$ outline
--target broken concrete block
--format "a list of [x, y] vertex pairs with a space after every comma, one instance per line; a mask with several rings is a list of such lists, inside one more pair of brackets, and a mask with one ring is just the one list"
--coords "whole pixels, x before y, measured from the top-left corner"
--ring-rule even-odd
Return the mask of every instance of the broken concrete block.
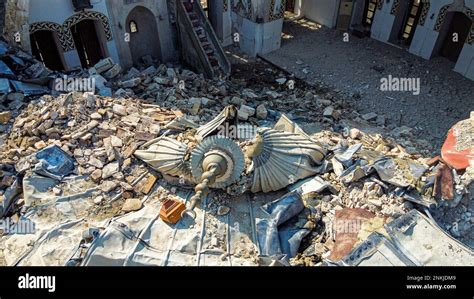
[[113, 109], [112, 109], [114, 113], [121, 116], [125, 116], [127, 115], [127, 111], [125, 106], [117, 104], [115, 104], [114, 106], [113, 104]]
[[256, 110], [256, 109], [249, 106], [243, 105], [242, 104], [239, 110], [248, 115], [249, 117], [254, 115]]
[[104, 77], [108, 79], [110, 79], [114, 78], [121, 73], [122, 69], [120, 65], [116, 64], [110, 69], [104, 73], [103, 74]]
[[140, 71], [134, 67], [133, 67], [129, 69], [126, 75], [126, 78], [133, 79], [131, 78], [138, 77], [140, 75]]
[[169, 85], [171, 83], [169, 79], [168, 78], [156, 77], [152, 80], [156, 83], [162, 85]]
[[95, 182], [97, 182], [101, 180], [102, 176], [102, 171], [101, 169], [97, 169], [93, 171], [91, 175], [90, 175], [92, 180]]
[[381, 126], [385, 126], [386, 122], [386, 118], [383, 116], [379, 115], [377, 116], [375, 121], [377, 125]]
[[145, 194], [149, 194], [151, 190], [155, 184], [158, 178], [155, 175], [151, 174], [147, 179], [143, 185], [141, 189], [141, 192]]
[[94, 75], [98, 75], [97, 69], [96, 69], [93, 67], [92, 67], [88, 69], [88, 72], [90, 76]]
[[195, 115], [199, 114], [200, 108], [200, 103], [195, 103], [192, 108], [191, 111], [192, 114]]
[[332, 101], [327, 99], [321, 99], [318, 101], [322, 104], [320, 105], [326, 106], [330, 106], [332, 103]]
[[209, 105], [210, 104], [214, 103], [214, 101], [205, 97], [203, 97], [199, 100], [201, 100], [201, 104], [205, 106]]
[[104, 201], [104, 197], [102, 196], [97, 196], [94, 200], [94, 204], [99, 205]]
[[142, 203], [140, 199], [136, 198], [130, 198], [126, 200], [122, 208], [122, 211], [127, 212], [136, 211], [141, 209], [142, 207]]
[[115, 147], [122, 147], [123, 145], [123, 143], [121, 139], [116, 136], [113, 135], [109, 137], [111, 138], [110, 141], [112, 146]]
[[329, 106], [325, 108], [323, 112], [323, 116], [328, 117], [333, 117], [334, 111], [334, 110], [333, 106]]
[[350, 137], [350, 138], [354, 139], [358, 139], [361, 135], [361, 134], [360, 130], [356, 128], [352, 128], [349, 133]]
[[313, 92], [312, 94], [309, 90], [305, 95], [304, 97], [306, 101], [307, 100], [310, 101], [314, 99], [314, 97]]
[[11, 111], [3, 111], [5, 112], [0, 112], [0, 124], [4, 124], [3, 125], [7, 124], [10, 120], [12, 116], [12, 115]]
[[28, 67], [25, 71], [25, 73], [28, 74], [31, 79], [33, 79], [47, 76], [52, 72], [45, 67], [43, 63], [39, 62], [38, 62]]
[[116, 96], [121, 97], [126, 97], [127, 95], [127, 91], [125, 89], [121, 88], [119, 88], [115, 93]]
[[97, 90], [99, 90], [105, 87], [105, 83], [107, 83], [107, 81], [103, 76], [96, 74], [98, 75], [91, 75], [90, 77], [93, 81], [94, 85]]
[[107, 87], [100, 89], [98, 93], [98, 95], [107, 97], [111, 97], [113, 95], [112, 90], [111, 88], [105, 88]]
[[96, 112], [94, 113], [92, 113], [90, 117], [92, 118], [90, 119], [96, 120], [100, 120], [102, 119], [102, 115]]
[[105, 179], [109, 178], [110, 177], [119, 172], [119, 163], [117, 162], [113, 162], [108, 164], [102, 169], [102, 178]]
[[24, 95], [21, 93], [11, 93], [9, 94], [8, 94], [7, 98], [9, 101], [16, 102], [20, 102], [24, 100]]
[[106, 57], [108, 58], [103, 59], [97, 63], [94, 67], [98, 73], [102, 73], [107, 71], [114, 67], [114, 62], [111, 57]]
[[230, 103], [234, 105], [239, 106], [245, 104], [245, 100], [241, 98], [233, 96], [230, 102]]
[[176, 73], [174, 69], [172, 68], [168, 68], [166, 72], [168, 77], [171, 78], [172, 78], [176, 77]]
[[256, 111], [256, 117], [259, 119], [266, 119], [268, 115], [268, 112], [264, 104], [260, 104], [262, 105], [257, 106]]
[[44, 148], [48, 145], [43, 141], [42, 140], [37, 142], [34, 145], [35, 148], [39, 150]]
[[147, 68], [140, 73], [142, 75], [151, 75], [157, 72], [157, 70], [155, 66], [151, 66]]
[[377, 114], [373, 112], [371, 112], [366, 114], [365, 114], [361, 116], [362, 118], [363, 119], [367, 121], [371, 121], [376, 119], [377, 118]]
[[105, 181], [101, 184], [100, 188], [104, 193], [108, 193], [109, 192], [116, 188], [117, 188], [118, 184], [116, 182], [112, 181]]
[[239, 120], [246, 121], [248, 120], [249, 116], [248, 114], [241, 110], [236, 111], [238, 112], [237, 115]]
[[100, 169], [103, 168], [103, 163], [98, 159], [94, 157], [91, 157], [89, 160], [88, 164], [95, 167]]
[[141, 79], [139, 78], [134, 78], [126, 81], [122, 81], [121, 84], [121, 86], [124, 88], [131, 88], [136, 86], [140, 84], [141, 83]]

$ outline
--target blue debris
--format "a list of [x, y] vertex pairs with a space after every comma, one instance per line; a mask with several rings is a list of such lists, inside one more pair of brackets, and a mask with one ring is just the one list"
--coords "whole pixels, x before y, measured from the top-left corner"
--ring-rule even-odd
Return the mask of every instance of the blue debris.
[[21, 92], [26, 96], [36, 95], [40, 95], [49, 93], [50, 91], [48, 87], [42, 86], [35, 84], [28, 83], [17, 81], [12, 80], [10, 81], [12, 84], [16, 91]]
[[71, 157], [60, 148], [56, 145], [52, 145], [36, 153], [36, 158], [40, 161], [35, 167], [35, 172], [41, 175], [43, 175], [60, 180], [73, 172], [75, 168], [74, 161]]
[[15, 77], [15, 75], [14, 73], [4, 62], [0, 60], [0, 76], [4, 76]]
[[4, 78], [1, 78], [0, 81], [0, 94], [7, 94], [11, 92], [12, 90], [10, 86], [9, 80]]

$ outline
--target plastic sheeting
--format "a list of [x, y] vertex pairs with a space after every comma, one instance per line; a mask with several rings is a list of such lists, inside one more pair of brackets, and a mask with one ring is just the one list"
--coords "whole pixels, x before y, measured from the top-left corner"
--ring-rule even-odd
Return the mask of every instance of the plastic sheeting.
[[[230, 212], [222, 216], [217, 216], [209, 213], [209, 201], [205, 198], [201, 205], [201, 209], [196, 209], [197, 216], [195, 220], [189, 217], [184, 217], [174, 225], [164, 222], [157, 215], [162, 204], [158, 201], [146, 202], [145, 207], [141, 210], [112, 219], [100, 235], [94, 240], [86, 254], [82, 263], [83, 266], [180, 266], [245, 266], [258, 265], [258, 261], [244, 252], [256, 254], [257, 250], [254, 239], [254, 217], [250, 217], [254, 209], [250, 201], [242, 196], [232, 203]], [[186, 201], [191, 197], [192, 191], [187, 192], [177, 192], [177, 196]], [[214, 243], [217, 239], [221, 240], [219, 244]]]
[[450, 236], [444, 231], [434, 222], [416, 210], [413, 210], [408, 213], [398, 218], [385, 226], [389, 239], [377, 233], [370, 234], [369, 238], [352, 250], [342, 261], [339, 265], [364, 266], [400, 266], [404, 265], [409, 266], [474, 266], [474, 254], [472, 250]]
[[[34, 226], [34, 230], [23, 234], [10, 234], [0, 237], [0, 246], [3, 250], [4, 257], [7, 265], [62, 266], [66, 265], [81, 245], [84, 231], [94, 226], [101, 227], [103, 222], [92, 218], [86, 219], [88, 212], [94, 205], [90, 190], [84, 191], [84, 186], [88, 183], [82, 178], [76, 178], [70, 182], [78, 188], [72, 189], [77, 193], [56, 197], [50, 190], [54, 180], [35, 175], [24, 180], [24, 190], [34, 195], [35, 203], [22, 218], [22, 222], [29, 222]], [[25, 202], [29, 195], [25, 194]]]
[[44, 149], [36, 153], [36, 158], [40, 161], [35, 167], [35, 172], [49, 177], [54, 178], [59, 180], [68, 175], [75, 169], [74, 160], [60, 148], [55, 145], [44, 148]]
[[262, 207], [263, 210], [267, 213], [267, 217], [261, 219], [257, 219], [256, 223], [261, 255], [271, 257], [277, 257], [277, 259], [287, 260], [296, 255], [301, 241], [311, 230], [303, 228], [298, 228], [293, 221], [289, 221], [304, 210], [304, 205], [299, 192], [296, 190], [287, 194], [281, 198]]

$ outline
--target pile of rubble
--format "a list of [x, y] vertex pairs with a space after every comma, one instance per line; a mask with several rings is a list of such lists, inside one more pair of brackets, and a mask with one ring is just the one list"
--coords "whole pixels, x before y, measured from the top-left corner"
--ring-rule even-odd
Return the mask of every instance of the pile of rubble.
[[[233, 139], [221, 147], [236, 143], [235, 151], [246, 154], [241, 161], [235, 157], [234, 166], [242, 162], [242, 168], [236, 167], [235, 180], [213, 189], [197, 203], [210, 225], [203, 238], [210, 237], [209, 250], [220, 249], [225, 252], [220, 259], [226, 262], [229, 255], [259, 264], [271, 264], [285, 255], [283, 264], [302, 265], [321, 265], [325, 262], [338, 262], [367, 240], [374, 233], [385, 235], [387, 225], [418, 210], [431, 216], [454, 236], [472, 248], [473, 242], [472, 165], [466, 169], [453, 170], [443, 159], [431, 159], [429, 147], [421, 140], [412, 140], [409, 127], [389, 130], [383, 126], [384, 120], [376, 115], [360, 115], [351, 109], [339, 95], [331, 92], [322, 93], [274, 70], [275, 84], [254, 86], [237, 78], [230, 80], [205, 80], [202, 76], [181, 68], [162, 65], [139, 69], [133, 68], [123, 75], [119, 66], [107, 58], [88, 71], [88, 75], [95, 80], [98, 94], [78, 92], [43, 96], [33, 99], [26, 108], [13, 115], [0, 114], [4, 135], [0, 136], [0, 178], [1, 216], [17, 222], [28, 217], [40, 223], [58, 224], [71, 219], [87, 219], [87, 234], [76, 237], [93, 247], [95, 242], [106, 242], [107, 229], [90, 229], [102, 226], [97, 221], [106, 221], [110, 226], [117, 218], [154, 214], [154, 220], [165, 202], [171, 198], [189, 202], [181, 193], [192, 193], [192, 188], [199, 183], [196, 192], [204, 190], [210, 182], [203, 183], [193, 167], [193, 153], [202, 149], [218, 131], [238, 124], [250, 134], [234, 135], [225, 129], [223, 139]], [[249, 198], [249, 204], [261, 207], [258, 215], [239, 219], [252, 222], [254, 238], [237, 234], [241, 241], [239, 249], [229, 253], [229, 236], [221, 226], [246, 202], [242, 196]], [[12, 260], [29, 254], [31, 244], [22, 242], [5, 231], [0, 243], [7, 264], [17, 264]], [[136, 152], [151, 149], [157, 153], [164, 142], [175, 144], [180, 149], [175, 169], [157, 158], [151, 162]], [[258, 172], [264, 154], [274, 157], [278, 151], [282, 156], [280, 173], [289, 175], [282, 182], [275, 171]], [[94, 250], [84, 251], [75, 256], [76, 264], [94, 265]], [[353, 232], [347, 233], [337, 229], [340, 219], [359, 223]], [[292, 141], [287, 150], [267, 146], [279, 138]], [[56, 207], [65, 202], [73, 206], [73, 216]], [[441, 217], [459, 210], [452, 222]], [[82, 207], [74, 198], [84, 198], [89, 203]], [[208, 145], [215, 151], [219, 146], [219, 142]], [[290, 159], [298, 147], [297, 160]], [[296, 172], [291, 171], [292, 164], [297, 165]], [[106, 248], [112, 252], [120, 249]], [[61, 262], [69, 263], [70, 257]]]

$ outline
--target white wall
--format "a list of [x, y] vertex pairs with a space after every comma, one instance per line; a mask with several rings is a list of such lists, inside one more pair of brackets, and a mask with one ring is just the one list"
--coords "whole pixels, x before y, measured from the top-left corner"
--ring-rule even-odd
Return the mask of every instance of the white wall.
[[[36, 22], [53, 22], [62, 25], [64, 21], [75, 13], [72, 1], [60, 0], [30, 0], [30, 7], [29, 24]], [[68, 68], [73, 68], [81, 66], [79, 57], [76, 50], [72, 50], [64, 53], [64, 58]], [[91, 1], [94, 7], [90, 11], [96, 11], [105, 15], [110, 19], [106, 5], [105, 0], [96, 0]], [[117, 49], [114, 40], [105, 42], [110, 57], [116, 62], [120, 63]]]
[[[417, 26], [416, 32], [409, 50], [412, 53], [426, 59], [432, 58], [437, 53], [434, 53], [437, 40], [439, 36], [439, 32], [435, 31], [434, 28], [441, 8], [446, 5], [453, 3], [453, 0], [432, 0], [431, 3], [427, 18], [423, 26]], [[474, 80], [474, 45], [470, 45], [465, 43], [461, 53], [455, 66], [454, 71], [458, 72], [469, 79]], [[465, 5], [474, 10], [474, 0], [465, 0]], [[461, 2], [457, 3], [461, 5]], [[430, 17], [434, 15], [432, 19]]]
[[340, 0], [304, 0], [302, 3], [302, 12], [306, 18], [330, 28], [334, 28], [336, 24]]
[[384, 42], [388, 42], [392, 29], [395, 18], [395, 16], [390, 14], [391, 9], [393, 2], [393, 0], [391, 0], [389, 4], [384, 1], [382, 9], [380, 11], [377, 7], [373, 21], [371, 29], [371, 38]]
[[240, 16], [232, 12], [232, 20], [234, 28], [240, 35], [240, 49], [249, 55], [256, 57], [257, 54], [265, 54], [271, 52], [280, 48], [281, 42], [281, 35], [283, 23], [283, 19], [279, 19], [271, 22], [261, 23], [256, 23]]

